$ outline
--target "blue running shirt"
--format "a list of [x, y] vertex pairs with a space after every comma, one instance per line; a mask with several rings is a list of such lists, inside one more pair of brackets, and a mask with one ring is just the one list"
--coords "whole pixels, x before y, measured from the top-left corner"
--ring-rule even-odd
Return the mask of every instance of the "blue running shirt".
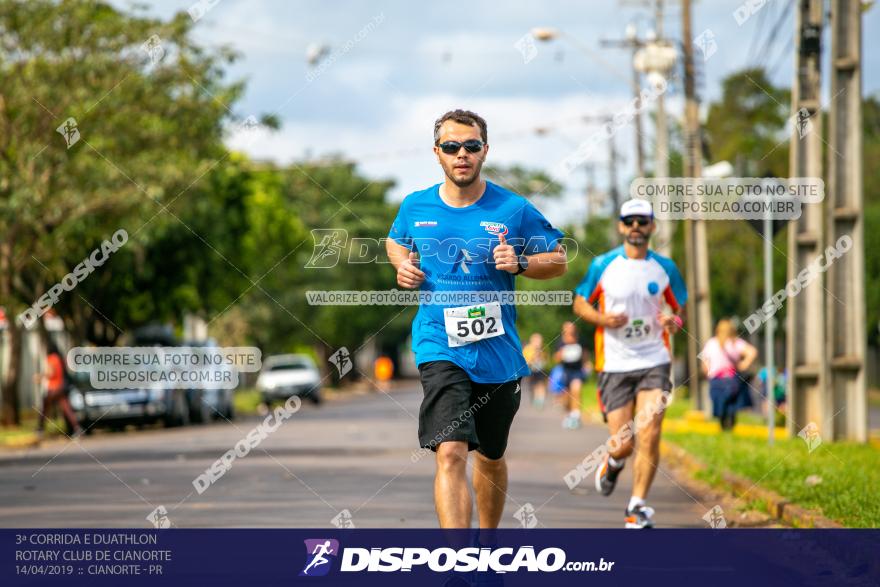
[[[438, 292], [514, 292], [515, 276], [509, 272], [495, 269], [493, 252], [501, 233], [518, 254], [531, 255], [555, 250], [563, 235], [526, 199], [487, 180], [484, 195], [473, 204], [462, 208], [450, 207], [439, 195], [440, 184], [408, 195], [402, 203], [388, 236], [399, 244], [417, 252], [420, 259], [419, 268], [427, 275], [421, 286], [422, 295], [437, 296]], [[451, 303], [422, 303], [412, 324], [413, 349], [417, 364], [438, 360], [450, 361], [464, 369], [472, 381], [482, 383], [501, 383], [528, 375], [529, 370], [522, 354], [521, 345], [516, 329], [516, 306], [502, 302], [500, 309], [503, 334], [455, 346], [447, 333], [444, 309], [478, 305], [470, 311], [482, 311], [479, 302], [454, 298]]]

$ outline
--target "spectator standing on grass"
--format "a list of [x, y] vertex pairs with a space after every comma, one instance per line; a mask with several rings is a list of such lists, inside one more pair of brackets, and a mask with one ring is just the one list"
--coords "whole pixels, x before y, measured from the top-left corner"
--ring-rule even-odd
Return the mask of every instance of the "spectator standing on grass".
[[[786, 383], [787, 373], [784, 369], [781, 373], [774, 369], [774, 399], [777, 410], [784, 413], [784, 408], [786, 400]], [[762, 367], [758, 374], [758, 379], [760, 383], [761, 394], [764, 401], [763, 408], [763, 413], [766, 417], [767, 411], [767, 367]]]
[[746, 341], [739, 337], [732, 321], [728, 319], [722, 319], [717, 322], [715, 336], [708, 340], [700, 354], [704, 373], [709, 379], [709, 385], [714, 417], [719, 419], [722, 430], [731, 430], [735, 424], [737, 410], [751, 405], [746, 373], [753, 364], [758, 354], [757, 349]]

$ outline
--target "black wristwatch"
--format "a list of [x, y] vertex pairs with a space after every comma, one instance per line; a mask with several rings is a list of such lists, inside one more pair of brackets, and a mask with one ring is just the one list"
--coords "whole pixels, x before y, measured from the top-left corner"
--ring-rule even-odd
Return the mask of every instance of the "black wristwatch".
[[518, 255], [518, 271], [513, 275], [518, 275], [524, 272], [528, 269], [529, 263], [528, 257], [524, 255]]

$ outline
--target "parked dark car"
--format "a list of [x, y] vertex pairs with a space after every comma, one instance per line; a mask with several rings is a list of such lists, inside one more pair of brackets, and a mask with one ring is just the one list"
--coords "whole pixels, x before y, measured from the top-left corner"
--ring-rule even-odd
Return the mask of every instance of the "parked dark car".
[[[234, 402], [234, 389], [221, 389], [206, 389], [188, 390], [188, 399], [191, 417], [191, 421], [198, 423], [206, 423], [216, 419], [231, 420], [235, 417]], [[183, 346], [188, 347], [212, 349], [218, 348], [217, 342], [213, 338], [202, 341], [195, 341], [185, 342]], [[231, 369], [230, 367], [214, 367], [216, 368]], [[234, 375], [233, 380], [238, 379]]]
[[95, 427], [123, 428], [127, 424], [142, 425], [161, 421], [165, 427], [183, 426], [191, 422], [186, 390], [178, 389], [171, 390], [138, 388], [122, 389], [96, 389], [91, 385], [88, 372], [79, 371], [70, 374], [71, 382], [69, 393], [69, 401], [82, 427], [90, 431]]

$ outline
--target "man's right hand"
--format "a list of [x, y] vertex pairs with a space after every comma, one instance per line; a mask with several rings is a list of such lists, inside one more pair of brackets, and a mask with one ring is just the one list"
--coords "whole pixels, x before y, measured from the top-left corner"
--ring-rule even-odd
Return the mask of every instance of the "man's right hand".
[[622, 313], [618, 314], [606, 313], [599, 314], [600, 320], [600, 325], [609, 328], [618, 328], [624, 326], [627, 322], [628, 319], [626, 315]]
[[417, 289], [425, 279], [425, 274], [419, 268], [419, 261], [417, 253], [410, 252], [408, 258], [399, 265], [397, 271], [397, 282], [399, 286], [409, 289]]

